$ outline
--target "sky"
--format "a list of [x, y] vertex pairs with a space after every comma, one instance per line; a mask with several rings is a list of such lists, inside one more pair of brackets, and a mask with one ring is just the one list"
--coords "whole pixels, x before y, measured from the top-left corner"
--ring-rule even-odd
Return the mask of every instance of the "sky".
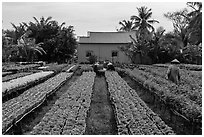
[[86, 36], [88, 31], [92, 31], [96, 32], [101, 31], [115, 31], [120, 28], [119, 21], [125, 20], [129, 20], [132, 15], [138, 15], [136, 7], [145, 6], [152, 9], [152, 19], [156, 19], [160, 22], [153, 25], [156, 28], [163, 26], [167, 32], [173, 30], [172, 22], [163, 16], [164, 13], [176, 11], [180, 10], [187, 7], [185, 1], [181, 2], [2, 2], [2, 29], [12, 29], [11, 23], [14, 23], [15, 25], [19, 25], [19, 23], [25, 22], [27, 23], [31, 21], [34, 22], [33, 16], [39, 19], [43, 16], [46, 18], [50, 16], [60, 24], [65, 21], [67, 27], [70, 25], [74, 26], [75, 34], [78, 36]]

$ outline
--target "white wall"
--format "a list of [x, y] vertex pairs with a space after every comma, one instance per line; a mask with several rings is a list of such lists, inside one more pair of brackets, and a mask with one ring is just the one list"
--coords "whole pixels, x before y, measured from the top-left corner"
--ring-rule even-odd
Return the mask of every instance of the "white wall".
[[117, 62], [124, 63], [130, 63], [130, 59], [122, 52], [120, 51], [118, 47], [123, 45], [125, 44], [80, 44], [77, 49], [78, 55], [78, 60], [79, 64], [81, 62], [88, 62], [86, 56], [86, 51], [88, 50], [92, 50], [97, 57], [97, 59], [102, 61], [107, 60], [112, 61], [112, 52], [113, 50], [117, 50], [118, 52], [118, 57], [116, 58], [114, 58], [114, 62], [119, 61]]

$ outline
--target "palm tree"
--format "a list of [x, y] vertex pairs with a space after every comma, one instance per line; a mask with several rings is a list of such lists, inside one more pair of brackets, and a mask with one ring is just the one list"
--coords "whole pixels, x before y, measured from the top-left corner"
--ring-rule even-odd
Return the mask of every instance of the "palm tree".
[[200, 13], [202, 9], [202, 2], [187, 2], [187, 6], [191, 7], [193, 10], [193, 11], [189, 13], [189, 16], [195, 16], [199, 14], [200, 14]]
[[132, 42], [127, 46], [126, 45], [126, 49], [124, 48], [122, 48], [122, 51], [126, 52], [132, 56], [131, 58], [132, 58], [131, 60], [135, 63], [134, 61], [137, 55], [139, 55], [139, 58], [140, 62], [136, 62], [140, 64], [145, 64], [146, 62], [146, 60], [144, 58], [148, 57], [148, 54], [150, 50], [150, 41], [145, 39], [144, 39], [142, 34], [138, 32], [135, 33], [135, 39], [133, 36], [129, 35], [131, 39]]
[[151, 9], [146, 8], [148, 7], [143, 6], [139, 8], [137, 8], [139, 15], [137, 16], [135, 15], [131, 16], [131, 20], [135, 21], [134, 22], [134, 27], [138, 29], [138, 30], [145, 31], [152, 31], [153, 33], [154, 29], [154, 26], [153, 28], [152, 24], [157, 23], [159, 23], [159, 21], [152, 19], [150, 19], [152, 15]]
[[37, 53], [42, 54], [40, 55], [46, 54], [46, 53], [42, 47], [40, 47], [44, 44], [42, 43], [35, 44], [35, 40], [31, 39], [28, 38], [28, 36], [31, 32], [29, 31], [27, 32], [23, 35], [22, 35], [20, 39], [18, 39], [18, 43], [17, 46], [19, 50], [19, 52], [21, 55], [21, 57], [25, 57], [26, 59], [26, 61], [33, 61], [36, 54]]
[[35, 21], [33, 24], [33, 22], [29, 22], [28, 29], [29, 30], [32, 32], [29, 37], [32, 37], [36, 39], [36, 43], [42, 42], [45, 40], [43, 39], [48, 39], [54, 35], [58, 32], [59, 27], [57, 22], [52, 20], [52, 17], [48, 17], [46, 20], [44, 17], [39, 18], [41, 19], [39, 20], [35, 17], [33, 17]]
[[11, 24], [15, 30], [14, 32], [16, 32], [14, 34], [16, 35], [13, 35], [13, 39], [15, 44], [17, 44], [17, 40], [26, 32], [26, 26], [25, 25], [20, 23], [19, 26], [17, 26], [12, 23]]
[[132, 20], [131, 21], [127, 20], [122, 20], [124, 21], [120, 21], [119, 24], [122, 25], [120, 29], [118, 30], [128, 32], [134, 30], [135, 28], [135, 27]]

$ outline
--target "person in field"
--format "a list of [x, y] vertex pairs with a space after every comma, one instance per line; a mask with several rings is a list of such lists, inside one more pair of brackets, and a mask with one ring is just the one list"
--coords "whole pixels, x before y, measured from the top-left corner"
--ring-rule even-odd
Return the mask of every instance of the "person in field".
[[112, 63], [110, 61], [107, 65], [107, 70], [114, 71], [115, 71], [115, 69]]
[[167, 78], [173, 82], [177, 84], [179, 84], [180, 78], [180, 70], [178, 66], [179, 63], [180, 65], [180, 62], [176, 59], [175, 59], [171, 61], [171, 65], [168, 67], [167, 74]]
[[99, 63], [97, 62], [93, 65], [93, 69], [96, 74], [98, 74], [98, 69]]

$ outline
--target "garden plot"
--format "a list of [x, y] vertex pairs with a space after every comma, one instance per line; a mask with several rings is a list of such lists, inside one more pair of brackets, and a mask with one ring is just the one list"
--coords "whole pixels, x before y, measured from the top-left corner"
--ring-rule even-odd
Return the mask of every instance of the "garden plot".
[[91, 100], [92, 87], [94, 83], [95, 72], [84, 72], [82, 76], [68, 89], [66, 93], [62, 95], [49, 112], [45, 115], [40, 123], [34, 127], [33, 131], [31, 131], [31, 134], [36, 134], [40, 135], [44, 134], [51, 135], [61, 135], [59, 134], [66, 135], [80, 135], [84, 134], [86, 125], [85, 119], [87, 114], [87, 112], [90, 106]]
[[[141, 93], [143, 97], [142, 97], [145, 101], [149, 102], [149, 100], [153, 104], [161, 104], [160, 107], [162, 107], [160, 112], [164, 111], [169, 113], [170, 117], [174, 119], [173, 121], [171, 120], [171, 126], [181, 134], [201, 134], [202, 119], [201, 106], [200, 107], [201, 101], [201, 92], [199, 84], [195, 83], [191, 77], [192, 74], [197, 74], [198, 77], [199, 72], [191, 71], [183, 71], [182, 73], [181, 82], [179, 86], [165, 79], [165, 75], [166, 69], [161, 71], [161, 68], [157, 68], [148, 66], [142, 67], [136, 68], [132, 71], [128, 69], [124, 70], [122, 69], [118, 69], [119, 72], [123, 72], [120, 74], [124, 74], [129, 76], [138, 84], [146, 88], [145, 92]], [[165, 114], [161, 114], [161, 116], [169, 121]], [[145, 99], [147, 97], [153, 98], [153, 102], [152, 99]], [[189, 81], [191, 81], [187, 84], [184, 84]], [[177, 126], [181, 127], [178, 130]], [[192, 87], [196, 88], [193, 90], [192, 89]], [[199, 75], [198, 79], [201, 79]]]
[[107, 79], [109, 92], [115, 106], [117, 119], [118, 123], [117, 122], [118, 130], [118, 134], [123, 135], [155, 135], [153, 134], [162, 135], [169, 135], [174, 134], [173, 130], [164, 123], [158, 115], [157, 115], [148, 107], [146, 105], [139, 97], [134, 90], [130, 88], [127, 84], [117, 73], [118, 72], [106, 72], [106, 77]]
[[14, 74], [10, 75], [7, 75], [3, 77], [2, 78], [2, 82], [6, 82], [10, 80], [22, 77], [32, 74], [34, 73], [32, 72], [21, 72], [19, 73]]
[[[199, 90], [200, 94], [202, 90], [202, 71], [191, 71], [183, 69], [183, 70], [180, 71], [181, 79], [180, 84], [179, 82], [179, 86], [188, 86], [191, 89], [196, 90], [194, 89]], [[141, 68], [141, 65], [138, 69], [142, 70], [148, 73], [150, 73], [155, 76], [159, 76], [163, 78], [167, 78], [166, 77], [167, 68], [156, 67], [150, 66], [142, 66]], [[188, 87], [184, 87], [186, 88]]]
[[[167, 88], [162, 92], [166, 93], [164, 91], [165, 91], [169, 90], [169, 94], [171, 95], [167, 95], [168, 97], [170, 96], [177, 102], [168, 102], [171, 103], [180, 104], [179, 107], [183, 107], [183, 109], [179, 111], [180, 110], [177, 110], [188, 118], [190, 119], [190, 117], [196, 119], [201, 115], [202, 97], [202, 80], [198, 78], [194, 78], [197, 76], [193, 77], [187, 73], [189, 72], [192, 74], [190, 71], [182, 70], [181, 73], [181, 80], [179, 84], [177, 85], [170, 81], [166, 79], [165, 80], [166, 71], [168, 70], [164, 70], [159, 68], [149, 68], [147, 67], [142, 69], [143, 71], [137, 70], [139, 69], [134, 69], [132, 72], [135, 74], [140, 74], [146, 77], [147, 77], [147, 79], [144, 84], [146, 84], [147, 87], [151, 88], [152, 84], [155, 83], [160, 85], [162, 89], [163, 88]], [[181, 108], [176, 108], [179, 109]]]
[[[173, 107], [165, 102], [169, 101], [170, 102], [175, 100], [168, 99], [168, 96], [172, 97], [168, 84], [166, 89], [164, 85], [169, 83], [176, 87], [174, 84], [165, 79], [165, 76], [161, 73], [161, 69], [168, 69], [163, 67], [143, 66], [137, 66], [137, 69], [116, 69], [119, 73], [121, 77], [115, 72], [106, 71], [105, 77], [102, 75], [96, 75], [92, 70], [90, 66], [84, 66], [76, 65], [71, 68], [68, 66], [64, 67], [58, 75], [26, 91], [17, 97], [2, 104], [2, 130], [3, 134], [13, 134], [56, 135], [92, 135], [90, 134], [99, 135], [113, 134], [126, 135], [148, 135], [193, 134], [200, 134], [200, 123], [196, 125], [196, 121], [188, 121], [187, 117], [182, 117], [185, 115], [177, 115], [177, 111]], [[192, 71], [184, 70], [182, 75], [187, 75], [186, 77], [182, 77], [181, 83], [188, 83], [191, 87], [187, 89], [200, 88], [200, 85], [192, 80], [203, 81], [199, 71]], [[184, 90], [183, 94], [185, 94], [184, 98], [188, 99], [194, 97]], [[190, 101], [199, 106], [199, 99]], [[124, 78], [120, 78], [124, 75], [130, 79]], [[70, 69], [75, 73], [69, 73]], [[179, 92], [173, 93], [179, 95]], [[162, 90], [157, 91], [160, 87]], [[85, 71], [82, 76], [80, 74]], [[23, 131], [20, 133], [15, 131]], [[149, 87], [156, 85], [156, 87]], [[128, 84], [124, 81], [127, 80]], [[175, 106], [179, 108], [181, 106]]]
[[27, 65], [13, 64], [5, 64], [2, 66], [2, 70], [3, 72], [6, 71], [19, 72], [31, 70], [36, 68], [40, 66], [39, 64], [31, 64]]
[[4, 133], [10, 129], [13, 125], [13, 124], [17, 123], [26, 115], [36, 108], [45, 101], [47, 97], [58, 89], [67, 79], [71, 77], [73, 73], [69, 73], [63, 72], [49, 79], [43, 83], [40, 84], [34, 87], [29, 89], [17, 97], [10, 100], [2, 104], [2, 133]]
[[[81, 75], [82, 74], [81, 71], [80, 72], [78, 68], [76, 71], [72, 71], [73, 73], [71, 77], [67, 80], [66, 81], [63, 85], [54, 92], [48, 96], [44, 102], [35, 109], [30, 112], [29, 114], [24, 117], [14, 126], [8, 131], [7, 130], [6, 135], [29, 135], [30, 133], [33, 129], [42, 119], [48, 111], [52, 108], [55, 103], [67, 90]], [[67, 72], [66, 69], [65, 72]]]
[[48, 71], [44, 72], [40, 72], [29, 75], [22, 77], [10, 80], [11, 81], [3, 82], [2, 85], [2, 97], [4, 98], [13, 92], [17, 92], [16, 91], [25, 89], [38, 83], [43, 80], [49, 78], [47, 77], [53, 76], [51, 75], [55, 72], [51, 71]]

